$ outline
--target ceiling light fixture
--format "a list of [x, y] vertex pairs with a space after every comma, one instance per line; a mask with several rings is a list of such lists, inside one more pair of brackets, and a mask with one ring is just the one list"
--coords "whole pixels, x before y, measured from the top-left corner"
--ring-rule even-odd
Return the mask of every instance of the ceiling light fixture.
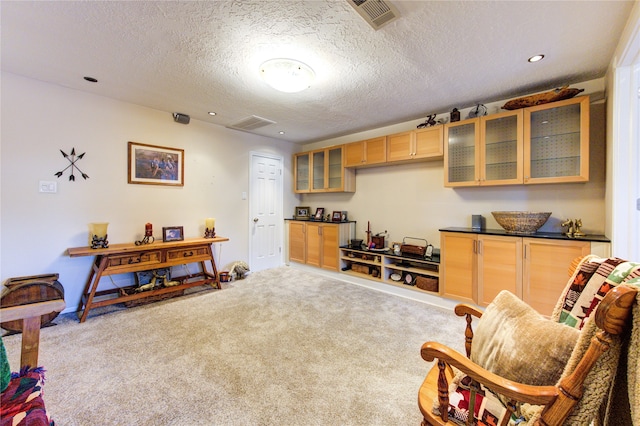
[[276, 90], [288, 93], [295, 93], [309, 88], [315, 76], [314, 71], [307, 65], [301, 62], [291, 59], [280, 58], [268, 60], [260, 66], [260, 73], [264, 81]]
[[533, 56], [528, 59], [528, 62], [533, 63], [533, 62], [537, 62], [543, 59], [544, 57], [544, 55], [542, 54], [538, 54]]
[[211, 116], [215, 116], [216, 114], [216, 112], [211, 111], [207, 113]]

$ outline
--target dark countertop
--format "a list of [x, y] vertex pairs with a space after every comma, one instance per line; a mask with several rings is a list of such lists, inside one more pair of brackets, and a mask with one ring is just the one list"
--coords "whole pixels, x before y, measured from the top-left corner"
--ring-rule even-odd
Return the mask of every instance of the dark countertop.
[[293, 221], [310, 222], [323, 223], [334, 224], [355, 223], [357, 222], [353, 220], [341, 221], [329, 221], [325, 220], [305, 219], [286, 218], [283, 220], [288, 221]]
[[462, 227], [448, 227], [439, 229], [439, 231], [466, 233], [503, 236], [551, 239], [573, 241], [571, 240], [581, 241], [604, 242], [610, 243], [610, 239], [603, 235], [593, 234], [587, 234], [586, 236], [577, 238], [570, 238], [561, 233], [542, 232], [538, 232], [531, 234], [525, 234], [509, 233], [502, 229], [480, 229], [482, 230]]

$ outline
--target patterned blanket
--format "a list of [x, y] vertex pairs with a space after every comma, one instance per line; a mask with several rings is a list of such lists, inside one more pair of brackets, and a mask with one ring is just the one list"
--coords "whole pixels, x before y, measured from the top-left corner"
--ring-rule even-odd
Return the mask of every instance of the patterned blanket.
[[44, 383], [44, 369], [40, 368], [34, 369], [24, 369], [17, 373], [12, 373], [12, 377], [7, 388], [0, 396], [0, 426], [53, 426], [54, 422], [50, 421], [42, 396], [42, 387]]

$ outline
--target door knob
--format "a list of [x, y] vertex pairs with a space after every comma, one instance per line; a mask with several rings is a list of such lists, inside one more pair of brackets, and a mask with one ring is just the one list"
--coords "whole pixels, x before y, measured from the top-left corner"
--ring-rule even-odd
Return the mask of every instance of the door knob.
[[260, 220], [256, 217], [256, 218], [253, 219], [253, 222], [256, 223]]

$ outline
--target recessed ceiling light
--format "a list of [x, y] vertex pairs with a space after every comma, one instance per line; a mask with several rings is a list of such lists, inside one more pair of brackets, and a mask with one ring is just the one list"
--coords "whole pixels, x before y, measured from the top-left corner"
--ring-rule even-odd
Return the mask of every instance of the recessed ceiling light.
[[295, 93], [309, 88], [311, 83], [315, 77], [314, 71], [307, 65], [301, 62], [291, 59], [279, 58], [269, 60], [263, 63], [260, 67], [260, 73], [265, 82], [275, 89], [287, 93]]
[[98, 82], [99, 81], [95, 78], [87, 76], [83, 77], [86, 81], [94, 83]]
[[283, 131], [279, 131], [280, 136], [281, 135], [284, 135], [286, 133]]
[[537, 54], [539, 55], [535, 55], [529, 58], [528, 61], [529, 62], [534, 63], [532, 62], [537, 62], [543, 59], [544, 57], [544, 55], [542, 54]]
[[216, 114], [216, 112], [211, 111], [207, 113], [211, 116], [215, 116]]

